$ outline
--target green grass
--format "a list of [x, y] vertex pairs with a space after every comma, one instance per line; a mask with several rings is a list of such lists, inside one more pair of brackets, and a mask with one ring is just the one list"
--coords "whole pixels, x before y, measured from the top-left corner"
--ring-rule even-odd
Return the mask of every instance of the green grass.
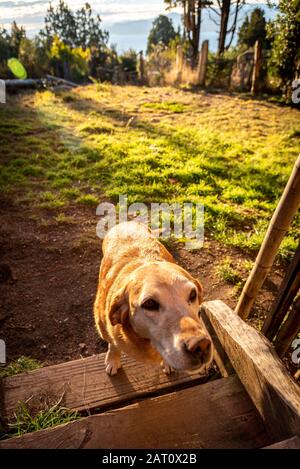
[[160, 111], [169, 111], [173, 113], [182, 113], [186, 110], [186, 106], [178, 102], [170, 102], [167, 101], [163, 102], [156, 102], [144, 103], [142, 106], [145, 108], [152, 109]]
[[220, 263], [218, 265], [216, 269], [217, 274], [221, 280], [223, 280], [233, 285], [237, 285], [237, 286], [241, 285], [241, 284], [243, 280], [239, 271], [235, 268], [234, 268], [232, 260], [228, 257], [227, 257]]
[[21, 373], [28, 372], [34, 370], [43, 366], [38, 360], [28, 357], [24, 356], [22, 356], [17, 359], [11, 362], [6, 366], [0, 368], [0, 378], [2, 378], [15, 375]]
[[80, 418], [79, 413], [62, 406], [60, 400], [52, 405], [46, 404], [44, 407], [36, 412], [30, 410], [27, 403], [19, 402], [14, 415], [14, 421], [8, 424], [9, 429], [9, 433], [4, 436], [9, 437], [20, 436], [24, 434], [44, 429], [71, 422]]
[[[33, 432], [39, 430], [70, 422], [81, 417], [79, 413], [68, 409], [62, 405], [62, 398], [54, 403], [44, 396], [42, 399], [39, 399], [38, 408], [34, 408], [29, 398], [28, 402], [19, 402], [14, 412], [14, 416], [9, 422], [6, 429], [0, 425], [0, 439], [16, 436], [20, 436], [26, 433]], [[23, 356], [13, 361], [8, 365], [0, 369], [0, 378], [3, 378], [35, 370], [43, 366], [39, 361], [29, 357]]]
[[[239, 248], [245, 252], [257, 250], [261, 244], [269, 222], [281, 195], [300, 149], [299, 132], [299, 112], [295, 109], [279, 107], [275, 104], [238, 97], [198, 94], [167, 88], [122, 87], [107, 85], [90, 85], [71, 92], [58, 94], [46, 91], [19, 98], [6, 107], [0, 107], [0, 161], [2, 165], [0, 175], [0, 186], [8, 195], [21, 190], [27, 195], [27, 204], [58, 212], [70, 204], [87, 205], [94, 208], [104, 197], [117, 203], [119, 194], [127, 194], [129, 204], [136, 201], [148, 204], [152, 202], [199, 202], [205, 205], [205, 227], [219, 242]], [[298, 214], [280, 249], [281, 259], [288, 259], [296, 247], [300, 222]], [[35, 189], [37, 185], [42, 192], [38, 197]]]
[[81, 204], [93, 206], [97, 206], [100, 202], [100, 201], [97, 197], [90, 194], [86, 194], [88, 195], [83, 195], [77, 198], [77, 202]]
[[70, 216], [68, 216], [63, 213], [60, 213], [54, 217], [55, 221], [59, 224], [74, 224], [75, 222], [74, 218]]

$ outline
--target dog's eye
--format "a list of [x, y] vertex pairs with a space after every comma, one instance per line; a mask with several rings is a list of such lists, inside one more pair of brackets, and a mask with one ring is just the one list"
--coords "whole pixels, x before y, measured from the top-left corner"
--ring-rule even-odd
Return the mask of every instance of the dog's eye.
[[142, 308], [152, 311], [158, 311], [159, 309], [159, 303], [153, 299], [149, 299], [145, 301], [141, 304]]
[[195, 301], [196, 297], [197, 297], [197, 293], [195, 289], [193, 289], [190, 294], [189, 298], [189, 302], [191, 302]]

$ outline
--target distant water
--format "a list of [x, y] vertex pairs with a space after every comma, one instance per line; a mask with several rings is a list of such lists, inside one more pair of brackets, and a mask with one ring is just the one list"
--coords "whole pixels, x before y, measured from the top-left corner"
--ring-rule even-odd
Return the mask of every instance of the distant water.
[[[147, 45], [147, 41], [148, 31], [145, 31], [145, 34], [120, 34], [110, 33], [110, 37], [109, 44], [117, 44], [117, 51], [125, 51], [131, 48], [137, 51], [143, 50], [145, 52]], [[209, 47], [211, 51], [216, 51], [217, 47], [218, 36], [216, 32], [204, 32], [201, 35], [201, 41], [208, 39], [209, 41]], [[110, 29], [108, 26], [108, 30]]]
[[[110, 35], [109, 44], [115, 43], [118, 51], [123, 51], [132, 48], [138, 51], [146, 49], [147, 39], [152, 22], [155, 17], [160, 14], [167, 14], [171, 17], [176, 28], [181, 22], [181, 9], [172, 10], [172, 13], [165, 11], [165, 4], [163, 0], [148, 0], [148, 2], [141, 0], [89, 0], [94, 12], [99, 13], [103, 23], [103, 28], [109, 31]], [[34, 36], [43, 26], [45, 14], [49, 4], [49, 0], [0, 0], [0, 25], [4, 25], [8, 30], [13, 19], [26, 28], [29, 37]], [[216, 26], [209, 16], [206, 10], [203, 15], [203, 19], [201, 37], [201, 41], [207, 39], [210, 41], [210, 50], [216, 50], [217, 44], [217, 37]], [[244, 10], [245, 14], [255, 6], [263, 7], [266, 13], [268, 19], [274, 17], [275, 12], [266, 7], [264, 3], [258, 3], [254, 0]], [[66, 0], [74, 10], [80, 7], [86, 2], [79, 0]], [[52, 5], [58, 3], [58, 0], [53, 0]]]

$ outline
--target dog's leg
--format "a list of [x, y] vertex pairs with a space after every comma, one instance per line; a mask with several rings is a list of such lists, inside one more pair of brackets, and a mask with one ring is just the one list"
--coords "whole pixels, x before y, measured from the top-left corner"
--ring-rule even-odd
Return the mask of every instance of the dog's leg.
[[165, 374], [169, 375], [174, 372], [175, 372], [175, 369], [170, 366], [165, 360], [162, 360], [161, 365], [162, 369], [165, 373]]
[[121, 368], [120, 353], [119, 351], [114, 345], [110, 344], [108, 346], [108, 350], [106, 354], [105, 361], [106, 369], [106, 373], [110, 376], [116, 375], [118, 371]]

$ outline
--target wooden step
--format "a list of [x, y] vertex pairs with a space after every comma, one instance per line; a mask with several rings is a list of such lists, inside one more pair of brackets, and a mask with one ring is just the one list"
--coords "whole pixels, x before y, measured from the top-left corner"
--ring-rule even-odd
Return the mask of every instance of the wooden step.
[[[73, 422], [50, 429], [43, 430], [0, 442], [0, 448], [104, 448], [108, 449], [127, 448], [186, 448], [257, 448], [265, 446], [271, 443], [261, 419], [239, 380], [237, 376], [230, 376], [160, 396], [145, 399], [134, 404], [87, 417]], [[129, 385], [125, 373], [119, 377], [119, 390], [122, 382], [126, 391], [124, 395], [128, 395]], [[134, 374], [137, 384], [139, 390], [140, 380], [138, 376]], [[131, 382], [135, 380], [132, 375]]]
[[300, 434], [300, 392], [299, 387], [289, 375], [283, 363], [279, 358], [272, 344], [259, 332], [245, 322], [223, 302], [219, 300], [203, 303], [201, 315], [205, 323], [209, 322], [221, 345], [224, 349], [232, 365], [262, 418], [269, 433], [275, 441], [282, 441], [292, 436]]
[[268, 446], [262, 449], [300, 449], [300, 438], [299, 436], [295, 436], [286, 440], [278, 442], [274, 444]]
[[12, 418], [18, 402], [25, 402], [29, 400], [28, 406], [37, 407], [40, 398], [48, 397], [55, 402], [62, 398], [63, 406], [73, 410], [88, 410], [95, 409], [102, 410], [117, 403], [131, 400], [138, 397], [146, 397], [162, 391], [175, 389], [184, 384], [206, 382], [210, 377], [201, 375], [197, 371], [176, 373], [168, 376], [159, 368], [144, 365], [136, 362], [132, 359], [126, 357], [122, 357], [123, 368], [112, 378], [108, 377], [105, 371], [105, 353], [82, 359], [63, 363], [35, 370], [31, 372], [5, 378], [1, 382], [2, 409], [1, 414], [6, 420]]

